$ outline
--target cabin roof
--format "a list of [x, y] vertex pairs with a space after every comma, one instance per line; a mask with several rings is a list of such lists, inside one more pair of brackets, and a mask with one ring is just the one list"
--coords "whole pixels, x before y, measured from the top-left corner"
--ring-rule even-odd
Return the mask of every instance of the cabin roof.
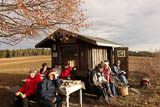
[[101, 38], [97, 37], [87, 36], [83, 35], [68, 31], [69, 30], [59, 29], [52, 34], [41, 41], [34, 46], [37, 48], [51, 48], [52, 45], [55, 41], [52, 39], [51, 38], [56, 34], [59, 32], [63, 32], [67, 33], [71, 35], [76, 35], [77, 39], [78, 39], [85, 42], [89, 43], [93, 45], [107, 47], [122, 47], [122, 45], [118, 43], [114, 42]]

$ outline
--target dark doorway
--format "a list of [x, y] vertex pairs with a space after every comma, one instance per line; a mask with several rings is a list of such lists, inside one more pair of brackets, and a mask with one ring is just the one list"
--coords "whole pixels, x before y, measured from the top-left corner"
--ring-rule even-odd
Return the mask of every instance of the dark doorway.
[[60, 50], [61, 52], [59, 53], [63, 54], [61, 56], [61, 62], [63, 63], [64, 62], [68, 62], [68, 63], [71, 67], [75, 67], [78, 68], [78, 58], [77, 45], [62, 45], [64, 46], [60, 46]]

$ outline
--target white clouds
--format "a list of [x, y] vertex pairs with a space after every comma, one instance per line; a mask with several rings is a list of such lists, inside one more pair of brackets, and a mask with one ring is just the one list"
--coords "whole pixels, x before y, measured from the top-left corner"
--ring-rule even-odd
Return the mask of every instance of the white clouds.
[[[88, 29], [84, 30], [82, 30], [81, 34], [85, 34], [86, 35], [103, 37], [103, 38], [115, 41], [125, 45], [125, 46], [129, 46], [130, 49], [135, 50], [150, 50], [159, 49], [160, 43], [159, 44], [160, 38], [160, 8], [160, 0], [85, 0], [86, 4], [85, 2], [84, 8], [88, 10], [86, 14], [89, 16], [89, 20], [94, 25]], [[34, 40], [34, 42], [30, 42], [32, 43], [24, 46], [25, 47], [34, 47], [33, 45], [40, 41], [38, 40]], [[21, 43], [21, 45], [17, 45], [22, 47], [25, 43]]]
[[83, 32], [86, 34], [92, 35], [93, 33], [96, 37], [97, 35], [104, 38], [119, 42], [125, 45], [134, 50], [138, 50], [142, 49], [143, 50], [158, 49], [160, 45], [159, 43], [160, 39], [159, 34], [160, 36], [160, 30], [159, 32], [160, 26], [160, 9], [159, 4], [160, 6], [160, 1], [158, 0], [107, 0], [86, 0], [86, 4], [88, 11], [88, 15], [93, 24], [93, 26]]

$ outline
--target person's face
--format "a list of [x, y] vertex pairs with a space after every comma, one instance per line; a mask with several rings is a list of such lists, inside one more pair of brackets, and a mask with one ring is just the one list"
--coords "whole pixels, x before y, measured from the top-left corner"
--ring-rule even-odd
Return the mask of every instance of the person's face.
[[53, 80], [54, 79], [54, 75], [52, 74], [50, 74], [49, 77], [50, 80]]
[[47, 65], [46, 64], [43, 68], [45, 71], [47, 69]]
[[108, 68], [110, 66], [108, 64], [104, 64], [104, 68]]
[[33, 72], [32, 73], [31, 71], [30, 76], [32, 79], [35, 77], [35, 73]]
[[55, 65], [55, 68], [59, 68], [59, 65]]
[[103, 72], [103, 68], [99, 68], [98, 66], [98, 70], [101, 72]]
[[67, 66], [69, 65], [65, 66], [65, 69], [69, 67]]
[[119, 63], [118, 61], [117, 66], [120, 66], [120, 62]]

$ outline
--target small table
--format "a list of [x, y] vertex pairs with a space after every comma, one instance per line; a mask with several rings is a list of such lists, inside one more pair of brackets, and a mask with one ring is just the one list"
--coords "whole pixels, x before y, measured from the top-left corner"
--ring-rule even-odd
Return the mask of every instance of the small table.
[[[76, 91], [80, 90], [80, 103], [81, 107], [82, 107], [82, 89], [85, 89], [85, 87], [84, 83], [79, 80], [63, 80], [62, 79], [63, 83], [59, 89], [58, 88], [58, 93], [59, 93], [66, 96], [66, 107], [69, 107], [69, 98], [70, 94]], [[65, 83], [69, 83], [67, 84], [65, 86]]]

